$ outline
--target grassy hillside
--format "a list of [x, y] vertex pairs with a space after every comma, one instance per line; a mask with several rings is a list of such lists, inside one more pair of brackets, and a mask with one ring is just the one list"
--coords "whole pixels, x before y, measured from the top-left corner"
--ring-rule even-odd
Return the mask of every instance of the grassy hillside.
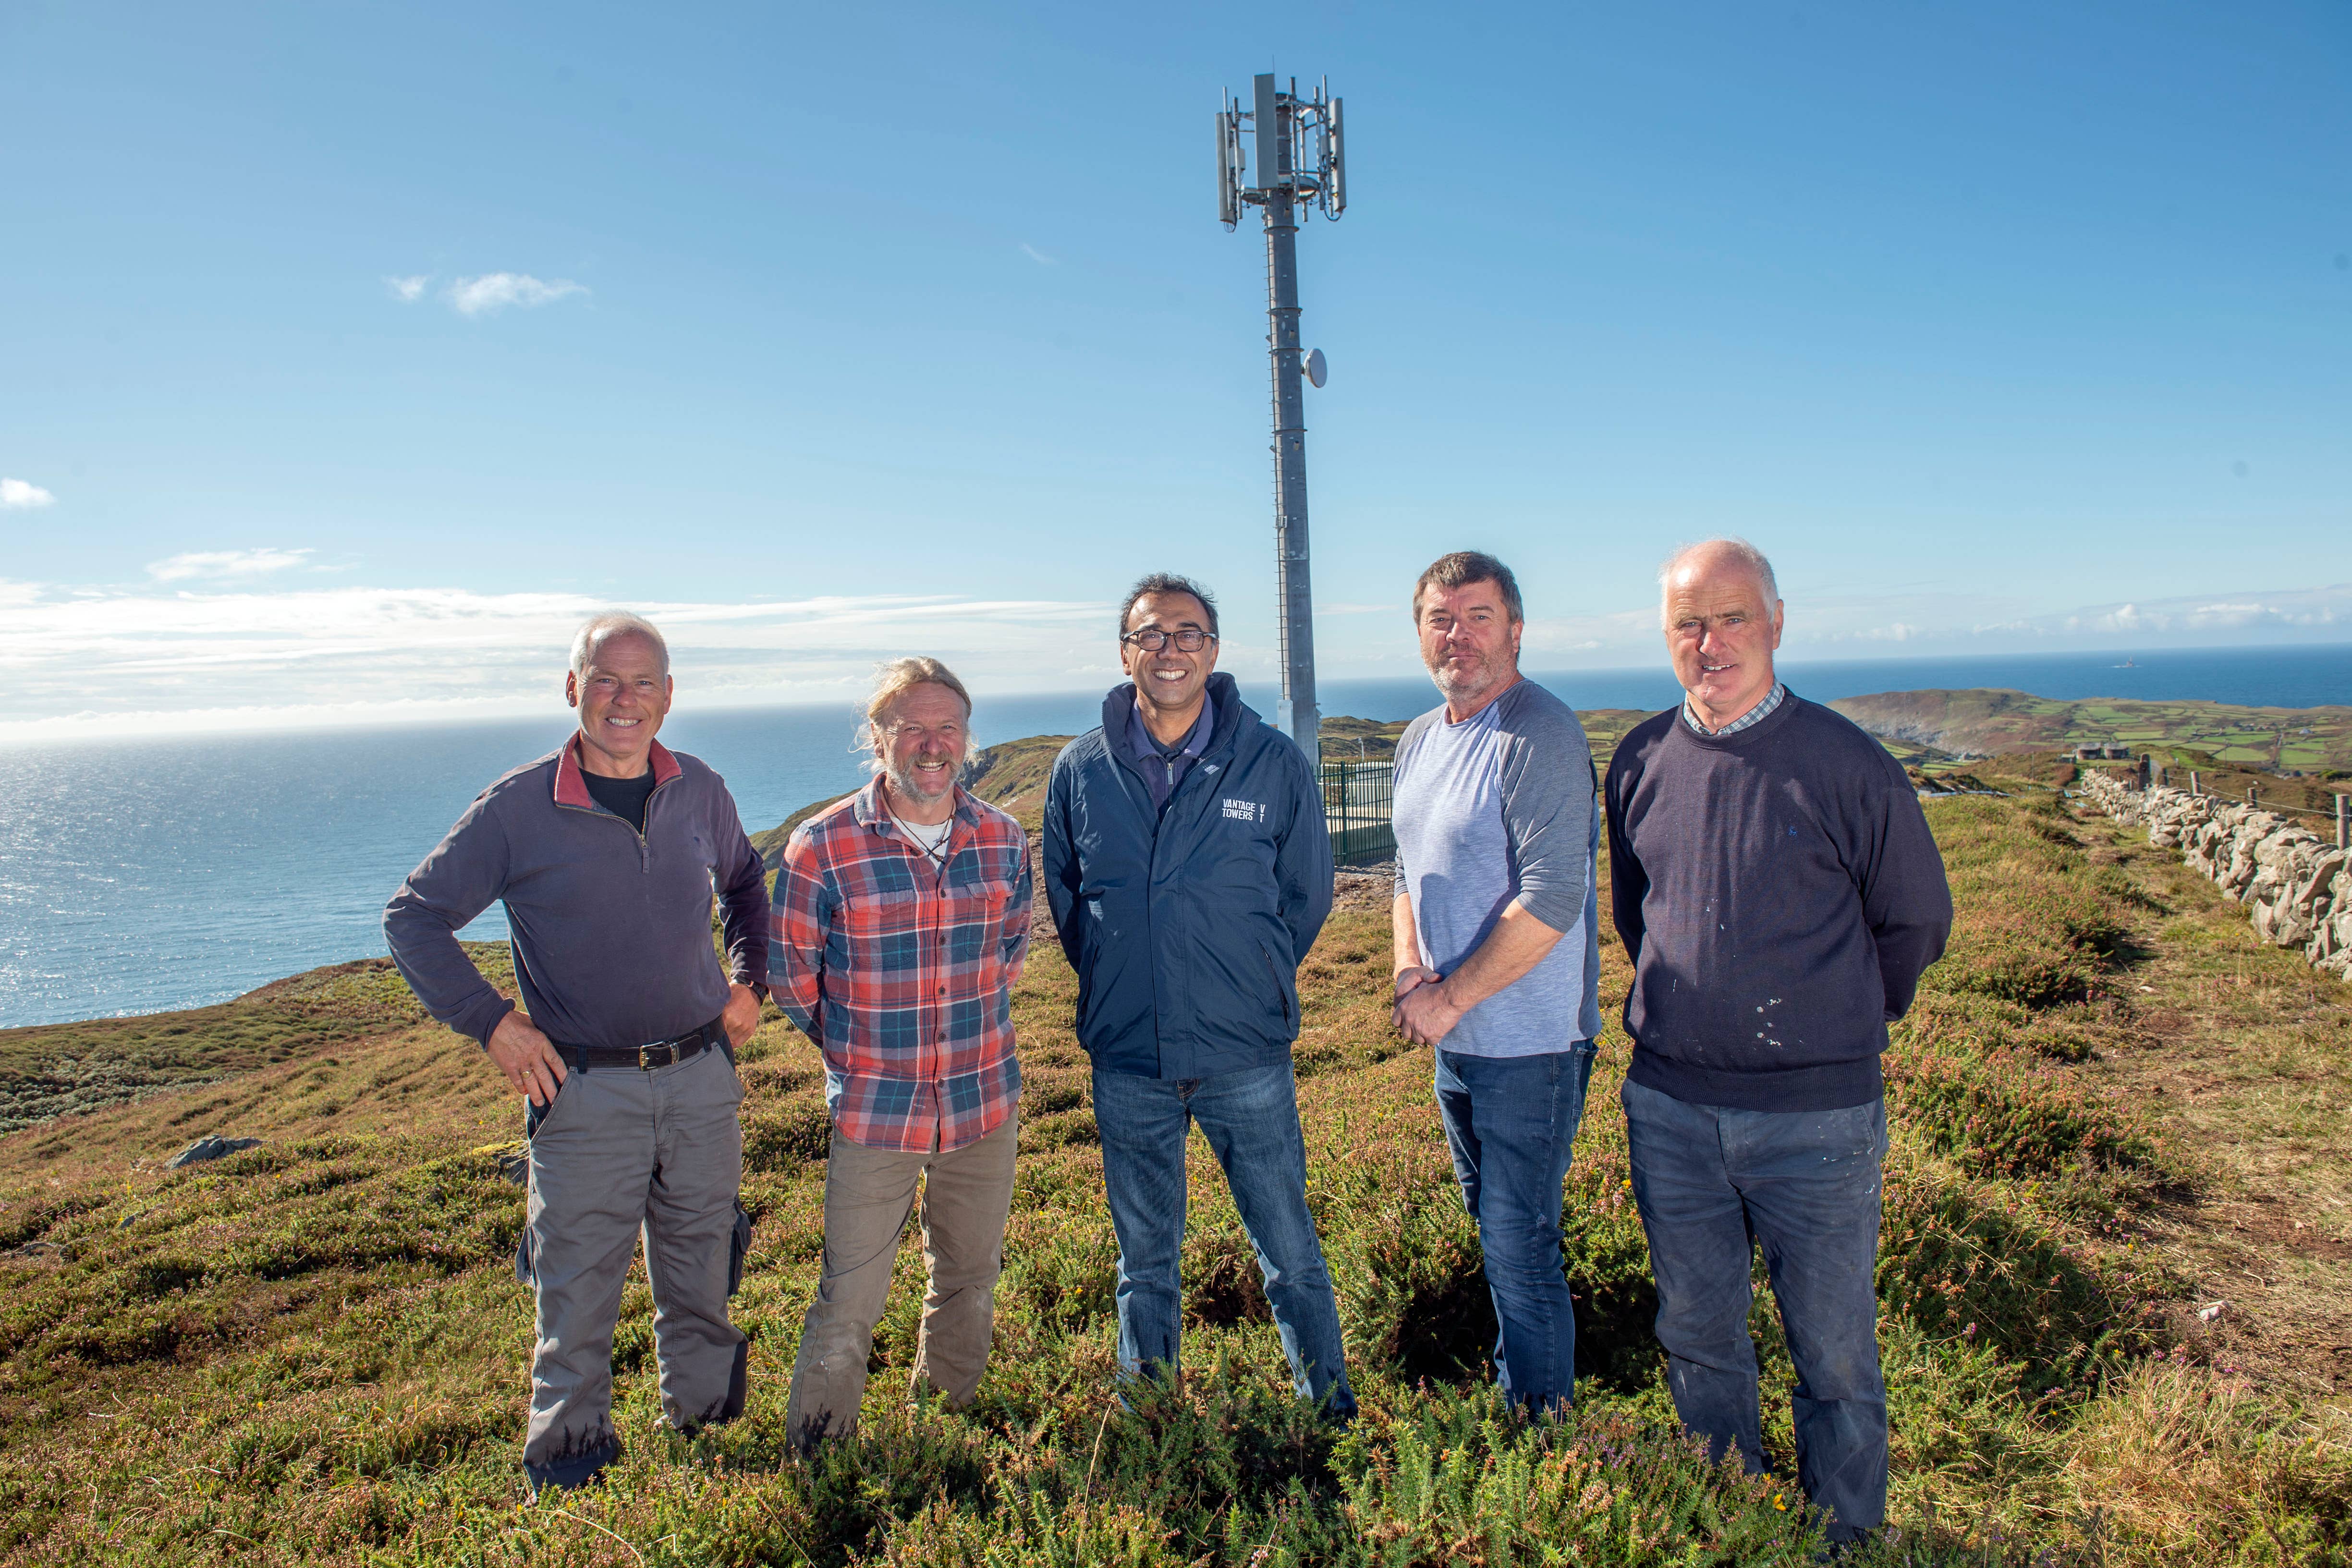
[[[1392, 755], [1395, 743], [1411, 721], [1374, 721], [1350, 717], [1325, 718], [1320, 729], [1322, 756], [1328, 761], [1355, 760], [1360, 756], [1377, 759]], [[1579, 716], [1598, 762], [1602, 768], [1625, 733], [1651, 716], [1647, 711], [1626, 709], [1580, 710]], [[1438, 698], [1433, 690], [1431, 706], [1434, 706]]]
[[[1372, 721], [1351, 717], [1326, 718], [1321, 727], [1321, 753], [1326, 761], [1354, 760], [1360, 757], [1377, 759], [1392, 756], [1395, 743], [1410, 721]], [[1653, 715], [1648, 710], [1593, 709], [1578, 712], [1598, 767], [1606, 768], [1615, 748], [1627, 732]], [[1881, 741], [1893, 755], [1908, 766], [1942, 765], [1949, 760], [1944, 748], [1897, 736], [1881, 735]]]
[[[321, 968], [271, 984], [234, 1000], [207, 1008], [161, 1014], [0, 1030], [0, 1133], [142, 1097], [163, 1089], [210, 1082], [314, 1052], [327, 1044], [352, 1042], [420, 1026], [426, 1016], [386, 957]], [[511, 992], [511, 969], [504, 945], [468, 944], [467, 947], [494, 983]]]
[[989, 747], [982, 752], [965, 783], [975, 794], [1013, 815], [1034, 832], [1042, 814], [1046, 787], [1055, 760], [1072, 737], [1068, 736], [1033, 737]]
[[2207, 702], [2157, 703], [2116, 699], [2061, 701], [1999, 688], [1888, 693], [1838, 700], [1831, 705], [1876, 735], [1979, 756], [2022, 750], [2065, 750], [2083, 744], [2123, 742], [2188, 767], [2197, 766], [2194, 752], [2210, 764], [2279, 772], [2345, 772], [2352, 769], [2352, 706], [2299, 709], [2250, 707]]
[[[633, 1276], [614, 1354], [625, 1460], [592, 1492], [530, 1504], [517, 1469], [530, 1341], [528, 1298], [509, 1266], [522, 1197], [498, 1174], [520, 1118], [476, 1051], [395, 1001], [229, 1080], [79, 1115], [0, 1139], [0, 1560], [33, 1563], [1806, 1563], [1813, 1549], [1789, 1482], [1711, 1472], [1671, 1436], [1615, 1092], [1629, 1044], [1610, 1030], [1570, 1182], [1569, 1239], [1585, 1384], [1573, 1420], [1530, 1428], [1482, 1393], [1493, 1320], [1428, 1090], [1428, 1061], [1385, 1029], [1386, 914], [1377, 897], [1341, 908], [1305, 966], [1299, 1070], [1310, 1172], [1365, 1416], [1337, 1438], [1295, 1409], [1244, 1237], [1205, 1147], [1194, 1145], [1185, 1382], [1121, 1407], [1111, 1396], [1113, 1256], [1083, 1059], [1067, 1030], [1075, 982], [1050, 941], [1039, 946], [1015, 998], [1025, 1077], [1024, 1146], [992, 1371], [971, 1412], [901, 1406], [919, 1297], [918, 1246], [905, 1244], [860, 1438], [807, 1467], [788, 1458], [781, 1419], [800, 1315], [815, 1279], [825, 1124], [816, 1053], [772, 1017], [744, 1053], [749, 1201], [761, 1223], [737, 1317], [751, 1336], [752, 1410], [690, 1444], [657, 1430], [647, 1289]], [[1894, 1420], [1895, 1539], [1873, 1560], [1915, 1563], [2324, 1563], [2352, 1553], [2352, 1467], [2337, 1377], [2352, 1331], [2347, 989], [2253, 942], [2236, 909], [2161, 852], [2032, 791], [1931, 804], [1960, 907], [1959, 931], [1887, 1058], [1894, 1127], [1879, 1285]], [[1771, 1456], [1787, 1475], [1789, 1364], [1768, 1305], [1759, 1304]], [[265, 1137], [262, 1148], [173, 1174], [157, 1162], [202, 1130]], [[1613, 1015], [1628, 977], [1617, 947], [1604, 946], [1604, 998]]]

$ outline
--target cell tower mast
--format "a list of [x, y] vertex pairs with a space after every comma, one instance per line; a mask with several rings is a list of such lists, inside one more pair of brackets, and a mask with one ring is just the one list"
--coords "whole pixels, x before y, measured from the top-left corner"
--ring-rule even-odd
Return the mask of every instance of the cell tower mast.
[[[1281, 690], [1277, 726], [1290, 735], [1312, 763], [1319, 761], [1305, 461], [1301, 374], [1319, 387], [1325, 380], [1321, 352], [1301, 357], [1296, 243], [1301, 207], [1336, 221], [1344, 210], [1346, 196], [1341, 100], [1328, 95], [1328, 81], [1309, 99], [1301, 99], [1294, 78], [1287, 91], [1278, 89], [1274, 74], [1255, 77], [1253, 102], [1247, 107], [1228, 94], [1216, 118], [1220, 217], [1229, 231], [1237, 225], [1244, 204], [1262, 211], [1266, 245]], [[1245, 125], [1255, 142], [1255, 178], [1243, 142]]]

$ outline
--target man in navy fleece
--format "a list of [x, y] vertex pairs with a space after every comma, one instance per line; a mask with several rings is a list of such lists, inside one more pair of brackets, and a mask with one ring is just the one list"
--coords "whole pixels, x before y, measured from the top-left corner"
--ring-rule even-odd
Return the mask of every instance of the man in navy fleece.
[[1746, 541], [1717, 538], [1682, 549], [1661, 570], [1664, 629], [1685, 703], [1636, 727], [1618, 747], [1604, 782], [1615, 925], [1635, 972], [1624, 1015], [1636, 1046], [1622, 1090], [1635, 1197], [1650, 1243], [1672, 1396], [1683, 1424], [1718, 1457], [1735, 1446], [1751, 1473], [1762, 1470], [1757, 1362], [1748, 1330], [1751, 1248], [1760, 1242], [1798, 1376], [1792, 1400], [1800, 1484], [1841, 1546], [1883, 1523], [1887, 1470], [1886, 1406], [1875, 1342], [1874, 1270], [1886, 1126], [1878, 1056], [1949, 932], [1952, 908], [1939, 854], [1906, 773], [1875, 740], [1836, 713], [1793, 695], [1773, 674], [1783, 614], [1769, 562]]

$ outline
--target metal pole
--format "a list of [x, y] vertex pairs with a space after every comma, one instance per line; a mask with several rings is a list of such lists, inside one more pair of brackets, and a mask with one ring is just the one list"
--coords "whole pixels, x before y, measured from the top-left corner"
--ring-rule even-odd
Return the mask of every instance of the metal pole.
[[1276, 721], [1312, 762], [1319, 759], [1319, 721], [1314, 659], [1296, 243], [1297, 225], [1291, 186], [1294, 105], [1288, 95], [1276, 95], [1271, 76], [1256, 78], [1258, 114], [1274, 111], [1277, 167], [1259, 172], [1266, 193], [1263, 210], [1266, 239], [1276, 490], [1276, 519], [1281, 695]]

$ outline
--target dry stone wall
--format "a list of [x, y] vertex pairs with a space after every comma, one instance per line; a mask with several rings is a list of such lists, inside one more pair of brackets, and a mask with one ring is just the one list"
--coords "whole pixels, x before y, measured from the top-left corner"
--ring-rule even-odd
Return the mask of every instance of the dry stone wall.
[[2279, 946], [2301, 948], [2315, 966], [2340, 978], [2352, 979], [2352, 856], [2288, 817], [2239, 802], [2170, 788], [2133, 789], [2129, 774], [2086, 769], [2080, 779], [2081, 792], [2102, 810], [2125, 824], [2146, 826], [2151, 844], [2179, 849], [2188, 862], [2217, 883], [2227, 896], [2248, 906], [2254, 931], [2264, 940]]

